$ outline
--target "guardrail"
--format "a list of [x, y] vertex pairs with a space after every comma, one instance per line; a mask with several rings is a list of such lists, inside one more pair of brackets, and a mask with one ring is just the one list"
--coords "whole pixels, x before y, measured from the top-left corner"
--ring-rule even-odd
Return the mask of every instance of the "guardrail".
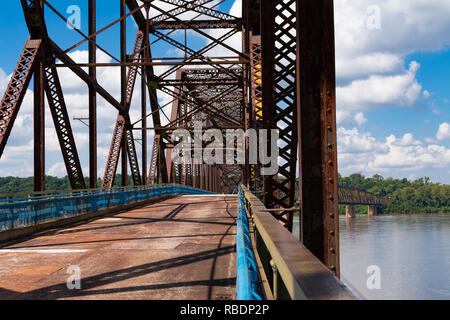
[[32, 197], [8, 199], [0, 199], [0, 232], [34, 225], [41, 223], [75, 216], [104, 209], [108, 209], [167, 195], [178, 194], [208, 194], [209, 192], [185, 186], [172, 185], [163, 185], [99, 190], [91, 192], [87, 191], [64, 194], [48, 195]]
[[351, 300], [356, 299], [355, 295], [291, 233], [285, 228], [269, 213], [261, 201], [244, 186], [241, 187], [243, 205], [253, 233], [251, 238], [261, 279], [261, 286], [266, 299], [289, 300]]
[[239, 186], [239, 207], [237, 227], [237, 239], [236, 243], [237, 253], [237, 300], [262, 300], [258, 283], [259, 281], [258, 269], [256, 265], [256, 260], [252, 250], [252, 245], [250, 236], [248, 220], [245, 208], [245, 204], [241, 186]]

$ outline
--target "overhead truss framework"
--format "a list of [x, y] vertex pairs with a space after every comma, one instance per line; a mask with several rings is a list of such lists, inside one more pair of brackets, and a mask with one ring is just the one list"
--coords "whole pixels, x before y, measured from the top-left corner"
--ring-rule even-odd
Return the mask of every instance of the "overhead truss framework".
[[[121, 183], [115, 179], [120, 162], [122, 169], [122, 185], [126, 185], [129, 171], [134, 185], [161, 183], [179, 183], [221, 193], [235, 193], [239, 183], [244, 183], [261, 198], [277, 219], [291, 231], [293, 224], [293, 213], [296, 207], [302, 214], [301, 237], [306, 246], [335, 272], [339, 275], [339, 254], [337, 220], [337, 177], [333, 5], [333, 0], [242, 0], [242, 13], [237, 17], [221, 10], [224, 0], [163, 0], [153, 1], [119, 0], [110, 2], [120, 8], [120, 15], [104, 28], [98, 28], [96, 21], [96, 0], [88, 0], [89, 16], [89, 34], [74, 30], [84, 38], [65, 50], [49, 37], [43, 10], [52, 10], [67, 24], [67, 19], [51, 5], [52, 0], [21, 0], [29, 35], [0, 105], [0, 158], [3, 154], [29, 84], [34, 74], [35, 173], [36, 191], [45, 189], [43, 108], [46, 95], [68, 176], [73, 189], [86, 189], [86, 184], [69, 117], [71, 101], [65, 99], [58, 73], [59, 68], [67, 68], [86, 83], [89, 89], [89, 160], [89, 187], [97, 187], [97, 96], [101, 96], [116, 114], [109, 152], [103, 172], [102, 188], [108, 188]], [[244, 153], [244, 163], [226, 164], [198, 162], [176, 163], [171, 159], [180, 152], [179, 145], [204, 154], [217, 147], [218, 140], [203, 138], [200, 150], [194, 143], [200, 122], [202, 131], [211, 128], [223, 133], [227, 130], [279, 130], [279, 172], [271, 176], [262, 176], [263, 162], [250, 163], [250, 140], [247, 134], [242, 147], [236, 142], [219, 145], [225, 152], [231, 150], [236, 158]], [[120, 102], [97, 81], [97, 69], [103, 67], [120, 67]], [[116, 57], [96, 41], [99, 34], [119, 24], [120, 57]], [[89, 44], [89, 62], [74, 61], [68, 54], [84, 43]], [[127, 49], [127, 25], [132, 19], [138, 27], [133, 47]], [[97, 62], [96, 50], [101, 50], [113, 60], [109, 63]], [[173, 137], [173, 132], [180, 129], [187, 131], [190, 138]], [[140, 81], [140, 98], [134, 92]], [[266, 149], [272, 154], [271, 143], [267, 141]]]

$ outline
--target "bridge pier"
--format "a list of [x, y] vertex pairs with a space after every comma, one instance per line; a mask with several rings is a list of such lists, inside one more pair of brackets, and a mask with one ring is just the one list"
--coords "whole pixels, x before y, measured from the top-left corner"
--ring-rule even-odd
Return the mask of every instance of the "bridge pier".
[[377, 207], [372, 205], [369, 205], [368, 208], [368, 215], [371, 216], [376, 216], [378, 215], [377, 211]]
[[354, 219], [356, 215], [356, 213], [355, 206], [353, 205], [346, 205], [346, 218], [349, 219]]

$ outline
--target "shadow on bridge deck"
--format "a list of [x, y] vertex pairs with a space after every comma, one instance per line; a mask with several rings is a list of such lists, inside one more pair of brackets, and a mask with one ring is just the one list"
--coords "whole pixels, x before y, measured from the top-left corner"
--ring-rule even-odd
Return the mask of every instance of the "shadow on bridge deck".
[[[237, 213], [237, 196], [181, 196], [119, 214], [70, 227], [43, 232], [28, 240], [5, 245], [0, 248], [0, 299], [147, 299], [151, 300], [206, 299], [214, 299], [234, 296], [236, 279], [235, 242], [235, 225]], [[78, 266], [81, 273], [81, 289], [68, 290], [69, 266]]]

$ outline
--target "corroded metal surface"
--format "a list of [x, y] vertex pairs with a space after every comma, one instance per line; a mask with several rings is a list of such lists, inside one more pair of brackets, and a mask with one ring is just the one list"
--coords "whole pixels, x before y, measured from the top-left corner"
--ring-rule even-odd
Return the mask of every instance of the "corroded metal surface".
[[[235, 224], [237, 212], [237, 198], [233, 196], [182, 196], [113, 216], [99, 219], [69, 228], [54, 230], [40, 234], [29, 240], [0, 247], [0, 299], [148, 299], [152, 300], [205, 299], [235, 295]], [[81, 289], [68, 290], [67, 283], [70, 275], [68, 271], [70, 266], [79, 266], [81, 273]]]

